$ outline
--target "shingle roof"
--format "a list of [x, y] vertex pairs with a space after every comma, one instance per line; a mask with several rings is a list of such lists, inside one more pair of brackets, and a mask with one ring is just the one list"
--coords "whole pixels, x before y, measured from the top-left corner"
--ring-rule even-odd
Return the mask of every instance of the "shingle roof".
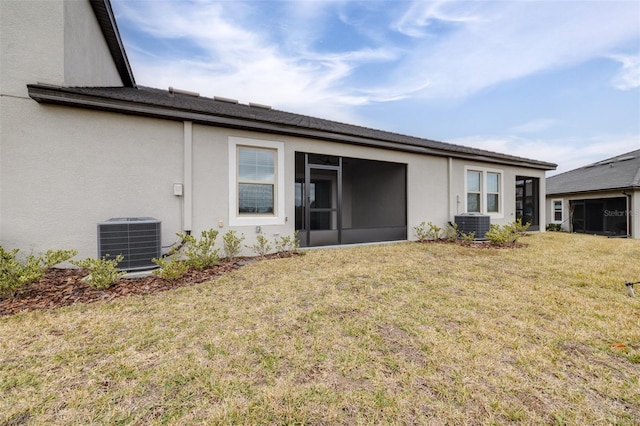
[[556, 169], [556, 164], [421, 138], [272, 109], [268, 107], [242, 104], [158, 89], [143, 87], [134, 88], [126, 87], [76, 88], [39, 85], [28, 85], [30, 96], [38, 102], [112, 111], [175, 120], [187, 120], [199, 123], [224, 127], [240, 128], [272, 133], [299, 136], [344, 143], [372, 146], [390, 149], [461, 158], [549, 170]]
[[628, 189], [640, 188], [640, 150], [636, 150], [610, 158], [576, 169], [546, 179], [546, 195], [551, 195], [609, 190]]

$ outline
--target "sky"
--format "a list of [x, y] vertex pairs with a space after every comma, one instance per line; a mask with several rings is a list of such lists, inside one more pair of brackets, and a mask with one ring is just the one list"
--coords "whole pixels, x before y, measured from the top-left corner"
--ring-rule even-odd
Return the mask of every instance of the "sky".
[[559, 168], [549, 176], [640, 148], [640, 0], [484, 0], [425, 0], [338, 0], [111, 0], [123, 42], [138, 85], [194, 91], [208, 97], [219, 96], [268, 105], [276, 109], [441, 141], [556, 163]]

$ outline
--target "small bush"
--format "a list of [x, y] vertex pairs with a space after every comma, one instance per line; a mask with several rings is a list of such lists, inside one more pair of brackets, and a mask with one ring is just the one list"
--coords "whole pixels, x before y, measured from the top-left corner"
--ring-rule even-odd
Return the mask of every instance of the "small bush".
[[293, 236], [284, 236], [276, 237], [275, 242], [275, 246], [276, 252], [281, 253], [293, 252], [293, 253], [297, 252], [300, 246], [300, 242], [298, 238], [298, 231], [295, 231]]
[[[437, 240], [441, 238], [441, 232], [444, 230], [431, 222], [426, 223], [422, 221], [418, 226], [414, 227], [414, 231], [419, 242], [421, 242], [433, 240]], [[426, 229], [428, 225], [429, 229]]]
[[242, 243], [245, 239], [244, 234], [238, 238], [235, 231], [231, 230], [224, 234], [223, 239], [223, 249], [226, 257], [230, 259], [237, 257], [240, 253], [242, 245]]
[[185, 249], [186, 263], [199, 270], [202, 270], [217, 265], [219, 262], [219, 249], [214, 248], [218, 232], [217, 230], [212, 229], [201, 232], [201, 238], [197, 239], [191, 235], [178, 234], [178, 236], [185, 241]]
[[187, 273], [189, 266], [185, 261], [178, 259], [173, 255], [166, 257], [157, 259], [155, 258], [151, 261], [160, 267], [160, 269], [154, 270], [152, 274], [159, 276], [164, 279], [170, 281], [174, 281], [183, 276]]
[[458, 231], [458, 235], [459, 239], [466, 243], [470, 243], [474, 241], [475, 239], [475, 232], [472, 232], [466, 233], [462, 231]]
[[14, 249], [8, 252], [0, 245], [0, 297], [14, 296], [17, 290], [34, 282], [41, 278], [45, 271], [57, 264], [68, 260], [77, 254], [77, 250], [48, 250], [44, 255], [40, 256], [29, 255], [24, 262], [18, 261], [17, 256], [19, 249]]
[[547, 224], [546, 230], [549, 231], [560, 232], [562, 229], [562, 224], [556, 223], [551, 223]]
[[522, 218], [518, 218], [517, 220], [508, 225], [506, 225], [511, 227], [514, 233], [518, 234], [520, 236], [525, 236], [528, 229], [530, 228], [531, 224], [530, 222], [526, 222], [524, 225], [522, 222]]
[[75, 265], [89, 270], [90, 275], [87, 282], [93, 287], [102, 290], [107, 289], [117, 282], [126, 272], [119, 270], [117, 266], [125, 258], [121, 254], [113, 258], [109, 258], [109, 255], [105, 255], [102, 259], [88, 258], [81, 261], [70, 261]]
[[256, 239], [256, 244], [246, 247], [251, 249], [260, 256], [263, 257], [271, 251], [271, 246], [267, 238], [263, 234], [259, 234]]
[[449, 222], [444, 230], [443, 237], [446, 241], [452, 242], [457, 240], [459, 235], [458, 227], [457, 223], [453, 223]]
[[503, 226], [492, 224], [489, 231], [484, 236], [489, 240], [491, 244], [498, 246], [502, 246], [515, 244], [519, 238], [525, 235], [527, 230], [530, 226], [530, 223], [522, 224], [522, 220], [519, 219], [511, 223]]

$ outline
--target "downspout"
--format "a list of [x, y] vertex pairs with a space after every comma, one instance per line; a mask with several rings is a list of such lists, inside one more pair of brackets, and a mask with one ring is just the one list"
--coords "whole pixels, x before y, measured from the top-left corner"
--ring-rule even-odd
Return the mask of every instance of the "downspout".
[[453, 173], [453, 161], [452, 157], [448, 157], [448, 212], [447, 210], [448, 216], [448, 221], [453, 221], [452, 213], [453, 181], [452, 183]]
[[193, 205], [192, 192], [192, 169], [193, 165], [192, 148], [193, 141], [192, 138], [192, 121], [184, 121], [184, 183], [183, 206], [183, 230], [187, 235], [191, 233], [192, 229], [192, 209]]

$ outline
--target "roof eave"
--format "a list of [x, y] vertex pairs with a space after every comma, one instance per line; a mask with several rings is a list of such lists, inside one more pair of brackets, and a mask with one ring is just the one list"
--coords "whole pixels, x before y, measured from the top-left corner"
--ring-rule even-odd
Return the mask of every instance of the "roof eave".
[[135, 88], [137, 87], [131, 67], [129, 63], [123, 43], [118, 29], [113, 10], [111, 6], [110, 0], [89, 0], [95, 15], [98, 21], [119, 74], [124, 86]]
[[544, 162], [531, 162], [524, 160], [502, 158], [447, 150], [381, 140], [316, 129], [307, 128], [243, 118], [197, 112], [169, 107], [137, 102], [126, 101], [61, 91], [56, 88], [39, 85], [28, 85], [29, 96], [40, 103], [45, 103], [113, 112], [156, 118], [180, 121], [190, 121], [201, 124], [255, 131], [284, 135], [305, 137], [328, 141], [408, 152], [478, 161], [543, 170], [554, 170], [558, 165]]

